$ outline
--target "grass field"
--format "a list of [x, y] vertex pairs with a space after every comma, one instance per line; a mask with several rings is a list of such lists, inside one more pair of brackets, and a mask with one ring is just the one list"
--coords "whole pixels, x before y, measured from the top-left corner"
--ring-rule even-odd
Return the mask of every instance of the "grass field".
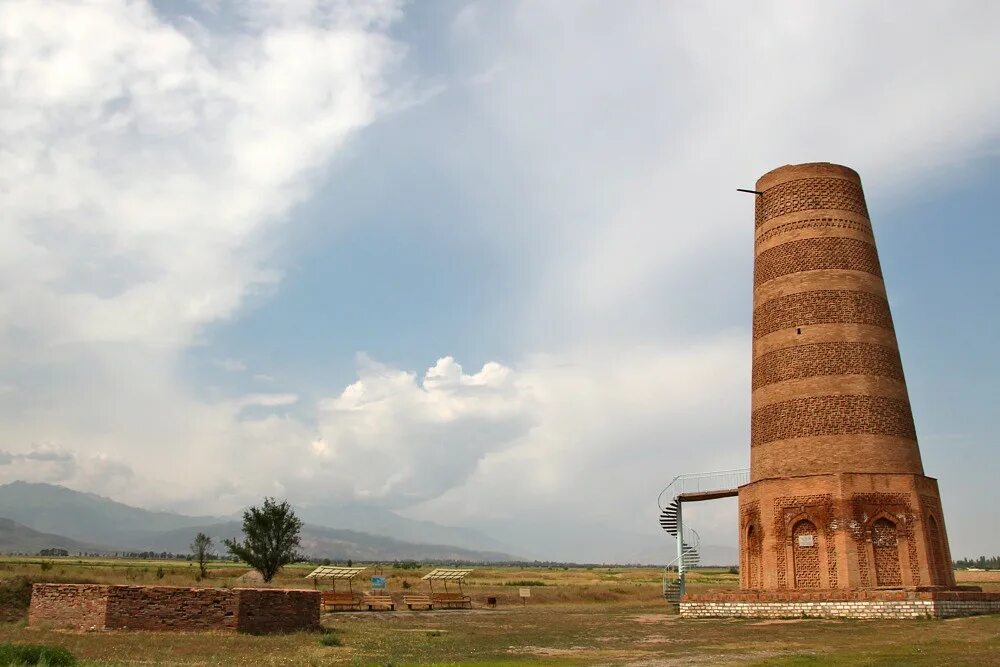
[[[667, 612], [660, 596], [660, 572], [653, 568], [590, 568], [476, 568], [464, 587], [478, 607], [472, 610], [331, 613], [322, 617], [327, 633], [306, 633], [262, 637], [219, 633], [73, 632], [27, 628], [23, 620], [0, 624], [0, 640], [58, 645], [68, 648], [86, 665], [166, 664], [183, 665], [391, 665], [430, 664], [450, 665], [593, 664], [627, 665], [738, 664], [771, 665], [1000, 665], [1000, 616], [936, 621], [817, 621], [682, 620]], [[0, 562], [0, 579], [24, 574], [34, 580], [181, 585], [237, 586], [246, 566], [217, 565], [206, 580], [195, 582], [196, 568], [184, 562], [69, 560], [7, 559]], [[738, 578], [723, 568], [692, 573], [692, 590], [734, 589]], [[428, 570], [385, 569], [392, 593], [424, 589], [419, 577]], [[988, 590], [1000, 590], [1000, 572], [959, 572], [960, 583], [976, 583]], [[312, 586], [302, 578], [311, 568], [299, 565], [285, 570], [274, 585], [288, 587]], [[516, 594], [522, 585], [531, 587], [531, 599], [523, 607]], [[480, 608], [487, 595], [500, 598], [497, 609]]]

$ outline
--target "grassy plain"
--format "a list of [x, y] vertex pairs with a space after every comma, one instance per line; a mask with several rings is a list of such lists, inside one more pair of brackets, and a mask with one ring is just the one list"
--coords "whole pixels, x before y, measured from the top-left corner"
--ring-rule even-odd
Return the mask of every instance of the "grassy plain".
[[[251, 636], [220, 633], [74, 632], [27, 628], [23, 620], [0, 624], [0, 641], [56, 644], [68, 648], [86, 665], [426, 665], [584, 665], [595, 664], [622, 665], [981, 665], [1000, 664], [1000, 616], [938, 621], [818, 621], [682, 620], [668, 613], [660, 597], [660, 571], [653, 568], [486, 568], [475, 569], [464, 587], [477, 607], [471, 610], [330, 613], [322, 617], [328, 634], [304, 633], [276, 636]], [[237, 586], [247, 567], [224, 563], [213, 567], [208, 579], [195, 582], [196, 568], [185, 562], [89, 560], [55, 559], [7, 559], [0, 561], [0, 579], [21, 574], [36, 580], [177, 585]], [[692, 575], [692, 589], [703, 591], [736, 587], [738, 578], [724, 569], [699, 571]], [[384, 569], [392, 593], [425, 589], [419, 578], [427, 569]], [[961, 583], [976, 583], [988, 590], [1000, 590], [1000, 572], [960, 572]], [[309, 566], [288, 567], [273, 585], [287, 587], [312, 587], [304, 578]], [[522, 607], [516, 593], [521, 586], [531, 586], [531, 599]], [[497, 609], [485, 609], [482, 604], [488, 596], [499, 597]]]

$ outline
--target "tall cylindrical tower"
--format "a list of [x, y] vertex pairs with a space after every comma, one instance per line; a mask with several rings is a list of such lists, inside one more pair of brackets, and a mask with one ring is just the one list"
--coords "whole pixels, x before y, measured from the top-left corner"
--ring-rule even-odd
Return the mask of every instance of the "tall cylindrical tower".
[[780, 167], [764, 175], [757, 182], [755, 230], [751, 444], [751, 483], [740, 489], [742, 587], [754, 589], [816, 589], [954, 585], [936, 481], [924, 475], [892, 319], [860, 178], [854, 170], [827, 162]]

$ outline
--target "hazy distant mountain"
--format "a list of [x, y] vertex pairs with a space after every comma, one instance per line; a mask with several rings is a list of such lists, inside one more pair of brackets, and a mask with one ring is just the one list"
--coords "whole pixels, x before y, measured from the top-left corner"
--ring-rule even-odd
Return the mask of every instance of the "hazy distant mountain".
[[317, 525], [387, 536], [403, 541], [423, 544], [452, 545], [466, 549], [511, 552], [511, 547], [478, 529], [446, 526], [429, 521], [406, 518], [380, 507], [357, 504], [348, 504], [339, 506], [314, 506], [296, 507], [296, 513], [307, 523]]
[[[508, 554], [467, 549], [446, 545], [419, 544], [352, 530], [334, 529], [308, 524], [303, 527], [301, 551], [307, 556], [343, 561], [349, 559], [361, 561], [430, 560], [506, 561], [515, 558]], [[197, 526], [165, 532], [153, 538], [146, 547], [151, 551], [186, 552], [193, 537], [197, 532], [203, 532], [211, 537], [220, 550], [224, 539], [235, 539], [241, 536], [241, 521], [229, 521], [209, 525]]]
[[57, 485], [16, 481], [0, 487], [0, 516], [9, 518], [37, 531], [53, 533], [82, 541], [141, 549], [146, 540], [161, 532], [191, 526], [220, 522], [218, 517], [192, 517], [168, 512], [152, 511], [129, 506], [95, 494], [79, 492]]
[[[35, 531], [57, 534], [61, 539], [109, 546], [103, 547], [73, 547], [77, 551], [145, 551], [186, 553], [195, 534], [201, 530], [214, 537], [221, 549], [222, 538], [237, 537], [241, 531], [239, 522], [226, 518], [202, 516], [198, 517], [132, 507], [95, 494], [78, 492], [58, 485], [18, 482], [0, 486], [0, 515]], [[495, 542], [473, 530], [454, 529], [427, 522], [411, 521], [377, 508], [353, 507], [349, 509], [296, 511], [307, 524], [303, 532], [303, 553], [321, 558], [370, 560], [423, 559], [494, 561], [515, 559]], [[317, 524], [316, 518], [323, 517], [356, 525], [363, 530], [332, 528]], [[28, 540], [21, 546], [4, 547], [4, 551], [32, 552], [36, 543]], [[41, 546], [54, 546], [74, 550], [59, 544]], [[415, 534], [423, 539], [410, 540]]]
[[0, 518], [0, 553], [23, 553], [34, 554], [44, 549], [59, 548], [64, 549], [73, 554], [81, 552], [90, 553], [105, 553], [111, 551], [105, 547], [78, 541], [59, 535], [39, 532], [10, 519]]

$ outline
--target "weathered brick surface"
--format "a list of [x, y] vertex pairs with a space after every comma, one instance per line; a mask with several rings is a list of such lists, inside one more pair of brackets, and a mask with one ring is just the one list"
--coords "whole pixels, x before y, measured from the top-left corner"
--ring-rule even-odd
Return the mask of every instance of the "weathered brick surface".
[[236, 589], [239, 601], [238, 618], [238, 631], [252, 633], [287, 632], [320, 627], [320, 595], [319, 591], [272, 589]]
[[782, 296], [765, 302], [756, 308], [753, 314], [753, 335], [755, 339], [782, 329], [797, 328], [814, 324], [839, 323], [849, 323], [879, 326], [889, 329], [893, 326], [888, 303], [884, 297], [871, 293], [839, 289], [841, 290], [819, 290]]
[[861, 341], [839, 341], [799, 345], [776, 350], [754, 359], [752, 374], [752, 389], [787, 380], [820, 376], [849, 375], [867, 375], [890, 378], [902, 381], [904, 377], [898, 351], [893, 347]]
[[868, 213], [860, 184], [852, 181], [834, 177], [820, 177], [816, 178], [804, 178], [785, 182], [764, 191], [763, 195], [756, 197], [755, 223], [758, 227], [773, 218], [790, 213], [813, 210], [832, 209], [855, 212], [867, 217]]
[[873, 243], [852, 238], [840, 237], [826, 237], [824, 238], [808, 238], [787, 242], [764, 251], [756, 256], [754, 270], [754, 286], [758, 286], [775, 278], [797, 272], [825, 269], [840, 269], [866, 272], [881, 277], [881, 271], [877, 254]]
[[837, 233], [852, 232], [860, 232], [860, 235], [871, 238], [872, 234], [870, 223], [845, 218], [818, 217], [809, 219], [787, 222], [759, 229], [755, 241], [758, 246], [766, 243], [777, 237], [795, 232], [810, 231], [814, 233], [821, 232], [829, 232], [835, 230], [843, 230]]
[[255, 633], [284, 632], [315, 628], [319, 625], [320, 597], [318, 592], [310, 590], [189, 588], [158, 586], [118, 586], [75, 584], [34, 584], [29, 612], [29, 625], [45, 624], [74, 629], [169, 631], [236, 630]]
[[909, 403], [879, 396], [848, 396], [814, 396], [772, 404], [753, 411], [751, 425], [751, 446], [778, 440], [811, 436], [858, 434], [885, 435], [916, 439]]
[[106, 627], [107, 602], [110, 586], [93, 584], [34, 584], [29, 610], [29, 625], [49, 624], [58, 627], [67, 627], [84, 630], [93, 628], [102, 629]]
[[106, 629], [159, 630], [192, 630], [235, 629], [238, 599], [232, 590], [223, 589], [144, 586], [111, 586], [108, 595]]

